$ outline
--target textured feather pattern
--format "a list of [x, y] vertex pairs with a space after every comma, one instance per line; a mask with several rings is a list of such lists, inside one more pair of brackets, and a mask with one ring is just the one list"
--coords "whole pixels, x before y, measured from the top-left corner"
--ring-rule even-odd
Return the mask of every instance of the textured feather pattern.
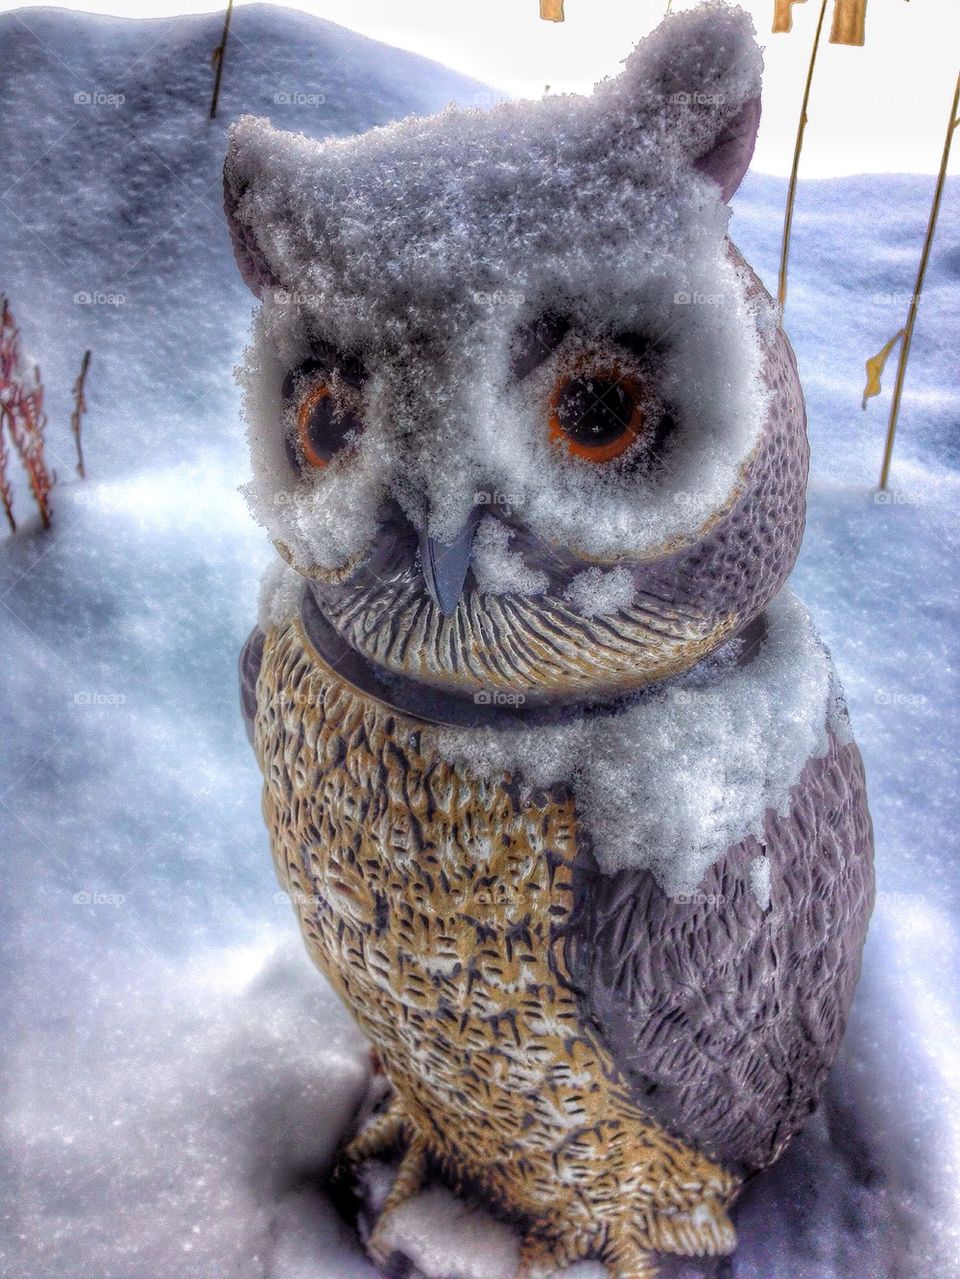
[[426, 592], [418, 573], [410, 569], [389, 577], [367, 578], [364, 586], [334, 590], [317, 587], [326, 618], [351, 646], [380, 667], [439, 687], [507, 690], [527, 694], [541, 692], [581, 697], [599, 684], [610, 690], [635, 686], [644, 668], [668, 674], [686, 669], [732, 632], [734, 618], [709, 619], [690, 607], [671, 605], [650, 595], [632, 606], [605, 617], [587, 618], [554, 596], [495, 596], [472, 591], [463, 597], [455, 613], [445, 618]]
[[[789, 813], [767, 812], [762, 841], [747, 838], [711, 868], [692, 899], [667, 899], [648, 870], [601, 875], [586, 852], [575, 867], [575, 909], [565, 929], [567, 961], [581, 999], [581, 1015], [595, 1027], [641, 1103], [669, 1127], [715, 1158], [750, 1172], [773, 1162], [813, 1109], [843, 1034], [873, 900], [872, 834], [861, 759], [856, 745], [831, 734], [827, 756], [810, 760], [792, 791]], [[750, 867], [759, 856], [769, 863], [770, 902], [763, 906], [751, 886]]]
[[395, 1092], [396, 1130], [443, 1169], [453, 1186], [471, 1191], [526, 1226], [539, 1245], [558, 1260], [602, 1255], [615, 1274], [632, 1275], [651, 1252], [709, 1255], [730, 1252], [736, 1239], [726, 1213], [739, 1179], [649, 1117], [637, 1103], [593, 1024], [583, 1020], [563, 957], [560, 931], [573, 906], [573, 866], [579, 847], [573, 801], [559, 789], [527, 795], [506, 776], [485, 777], [437, 757], [424, 726], [343, 683], [310, 646], [298, 620], [267, 632], [260, 659], [250, 645], [245, 669], [259, 665], [254, 742], [264, 776], [263, 806], [280, 881], [292, 897], [309, 951], [375, 1045]]

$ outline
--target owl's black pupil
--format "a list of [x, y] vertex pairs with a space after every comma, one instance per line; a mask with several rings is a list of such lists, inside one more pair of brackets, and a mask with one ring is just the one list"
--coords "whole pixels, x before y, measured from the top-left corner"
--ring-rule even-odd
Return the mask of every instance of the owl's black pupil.
[[325, 461], [330, 461], [344, 445], [350, 437], [359, 431], [360, 423], [356, 415], [347, 409], [338, 408], [334, 396], [328, 394], [319, 399], [312, 409], [307, 423], [306, 430], [311, 445], [315, 453]]
[[610, 443], [621, 438], [631, 422], [635, 406], [635, 399], [623, 385], [612, 380], [593, 378], [573, 378], [565, 385], [560, 394], [556, 406], [556, 415], [560, 426], [566, 436], [578, 444], [599, 446]]

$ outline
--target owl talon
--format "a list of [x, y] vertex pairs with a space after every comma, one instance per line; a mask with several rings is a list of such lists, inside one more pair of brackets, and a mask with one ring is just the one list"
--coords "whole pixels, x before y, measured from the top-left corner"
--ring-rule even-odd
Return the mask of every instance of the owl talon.
[[396, 1209], [417, 1195], [423, 1186], [427, 1164], [427, 1148], [425, 1140], [417, 1134], [411, 1141], [402, 1159], [395, 1179], [380, 1212], [377, 1222], [367, 1243], [367, 1249], [375, 1263], [380, 1266], [386, 1265], [394, 1249], [386, 1237], [386, 1229], [390, 1217]]
[[571, 1232], [556, 1238], [551, 1238], [529, 1233], [522, 1242], [516, 1279], [550, 1279], [560, 1271], [587, 1257], [590, 1253], [590, 1238], [581, 1232]]
[[624, 1239], [616, 1242], [605, 1253], [603, 1259], [611, 1279], [657, 1279], [659, 1271], [655, 1255], [635, 1244], [632, 1240]]
[[395, 1100], [383, 1111], [374, 1117], [340, 1153], [339, 1164], [345, 1169], [355, 1167], [368, 1159], [376, 1158], [396, 1147], [402, 1140], [408, 1128], [408, 1121], [400, 1104]]
[[529, 1235], [522, 1242], [516, 1279], [546, 1279], [553, 1274], [561, 1263], [552, 1244], [539, 1236]]

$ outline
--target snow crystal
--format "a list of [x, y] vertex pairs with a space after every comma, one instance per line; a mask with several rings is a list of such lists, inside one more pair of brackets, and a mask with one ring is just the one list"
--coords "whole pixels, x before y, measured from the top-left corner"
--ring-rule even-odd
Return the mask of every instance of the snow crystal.
[[566, 596], [583, 616], [592, 617], [602, 614], [608, 614], [630, 607], [634, 601], [636, 590], [633, 577], [626, 568], [618, 568], [606, 571], [593, 566], [574, 577], [566, 591]]
[[732, 661], [727, 653], [645, 693], [621, 712], [528, 729], [434, 730], [438, 749], [482, 771], [518, 771], [528, 787], [570, 782], [601, 869], [609, 874], [628, 866], [649, 868], [669, 894], [694, 893], [706, 869], [730, 846], [751, 834], [760, 836], [767, 809], [787, 812], [789, 793], [809, 758], [825, 754], [832, 667], [804, 606], [786, 590], [766, 609], [764, 638]]
[[533, 595], [546, 591], [550, 582], [546, 574], [527, 565], [521, 553], [508, 549], [513, 531], [500, 520], [487, 516], [480, 521], [473, 539], [471, 554], [471, 565], [480, 591], [493, 594], [511, 593]]
[[258, 597], [257, 622], [260, 629], [265, 632], [271, 627], [282, 625], [288, 618], [299, 612], [300, 600], [303, 589], [303, 578], [283, 560], [274, 560], [269, 564], [262, 577]]
[[[393, 496], [417, 528], [452, 542], [480, 491], [506, 493], [517, 518], [536, 533], [592, 556], [647, 553], [688, 540], [729, 501], [762, 427], [768, 396], [760, 377], [765, 336], [745, 277], [726, 252], [727, 209], [717, 184], [697, 169], [747, 103], [757, 98], [762, 60], [746, 14], [714, 1], [666, 20], [590, 98], [556, 94], [536, 103], [506, 103], [489, 111], [457, 110], [321, 143], [246, 116], [232, 127], [226, 173], [236, 220], [253, 240], [269, 278], [243, 374], [255, 477], [246, 490], [256, 516], [305, 572], [342, 569], [370, 547], [382, 501]], [[575, 370], [630, 379], [643, 430], [620, 458], [598, 465], [559, 445], [549, 431], [552, 399], [560, 380]], [[361, 369], [362, 438], [327, 467], [303, 470], [295, 463], [290, 388], [319, 357], [323, 376], [348, 362]], [[552, 324], [558, 340], [543, 341], [543, 323]]]
[[770, 863], [766, 856], [757, 856], [750, 862], [749, 875], [751, 889], [758, 903], [764, 911], [769, 907], [771, 898], [771, 870]]

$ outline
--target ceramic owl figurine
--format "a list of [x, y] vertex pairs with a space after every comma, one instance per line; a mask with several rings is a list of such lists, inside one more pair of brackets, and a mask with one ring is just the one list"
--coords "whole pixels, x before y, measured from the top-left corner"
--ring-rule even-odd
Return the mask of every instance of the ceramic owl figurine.
[[583, 1258], [600, 1260], [614, 1279], [656, 1276], [665, 1256], [718, 1256], [735, 1248], [729, 1211], [744, 1180], [775, 1161], [815, 1105], [845, 1027], [872, 901], [872, 843], [862, 767], [830, 661], [803, 608], [783, 587], [802, 540], [807, 457], [804, 408], [794, 357], [766, 291], [727, 237], [728, 201], [748, 168], [759, 120], [760, 54], [743, 11], [712, 3], [666, 20], [595, 93], [413, 119], [357, 137], [316, 142], [247, 117], [232, 128], [224, 199], [240, 270], [261, 301], [244, 373], [254, 472], [247, 494], [285, 562], [270, 577], [241, 663], [243, 702], [264, 779], [263, 806], [279, 878], [294, 902], [309, 951], [374, 1045], [391, 1093], [345, 1155], [347, 1162], [393, 1151], [400, 1166], [368, 1245], [378, 1265], [390, 1265], [390, 1218], [430, 1175], [519, 1229], [519, 1275], [547, 1274]]

